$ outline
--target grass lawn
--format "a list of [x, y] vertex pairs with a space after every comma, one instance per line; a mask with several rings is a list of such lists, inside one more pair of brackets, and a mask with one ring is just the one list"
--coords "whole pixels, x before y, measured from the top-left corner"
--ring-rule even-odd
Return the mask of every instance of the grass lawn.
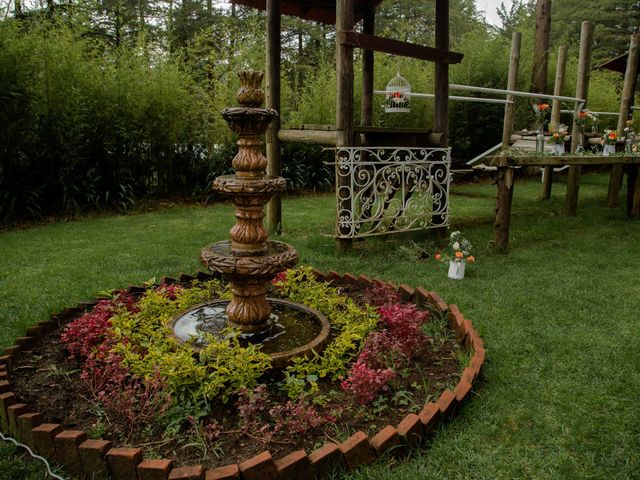
[[[640, 222], [628, 221], [622, 209], [605, 209], [608, 176], [591, 174], [582, 178], [578, 217], [563, 216], [564, 183], [555, 184], [552, 201], [539, 201], [540, 179], [516, 182], [509, 255], [494, 255], [487, 246], [492, 238], [496, 188], [488, 183], [454, 186], [452, 202], [452, 226], [475, 244], [477, 262], [463, 281], [448, 280], [445, 265], [411, 258], [406, 239], [375, 239], [359, 243], [347, 254], [336, 254], [333, 241], [334, 199], [330, 196], [291, 198], [284, 201], [284, 240], [297, 247], [302, 261], [323, 270], [349, 271], [438, 291], [448, 303], [457, 303], [483, 336], [488, 350], [484, 379], [460, 416], [440, 429], [429, 447], [394, 465], [392, 472], [383, 461], [348, 477], [352, 479], [514, 479], [569, 479], [640, 478], [640, 362], [638, 352], [640, 345]], [[6, 347], [31, 324], [46, 318], [50, 312], [91, 298], [103, 290], [199, 269], [198, 253], [205, 244], [225, 238], [233, 222], [231, 205], [180, 206], [141, 215], [100, 217], [0, 233], [0, 346]], [[41, 465], [19, 459], [13, 447], [0, 444], [0, 479], [45, 479]]]

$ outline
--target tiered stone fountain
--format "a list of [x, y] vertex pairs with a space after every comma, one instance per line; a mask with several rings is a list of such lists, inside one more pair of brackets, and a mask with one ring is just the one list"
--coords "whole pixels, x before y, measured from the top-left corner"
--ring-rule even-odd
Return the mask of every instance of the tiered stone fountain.
[[181, 315], [172, 322], [175, 335], [183, 342], [195, 336], [194, 346], [202, 345], [205, 333], [219, 334], [227, 326], [238, 328], [244, 341], [261, 344], [263, 351], [270, 354], [274, 368], [285, 366], [293, 357], [319, 351], [328, 339], [330, 327], [326, 318], [319, 312], [291, 302], [267, 297], [268, 285], [278, 273], [294, 266], [299, 259], [295, 249], [285, 243], [268, 240], [268, 233], [263, 224], [263, 208], [274, 195], [287, 189], [285, 178], [266, 176], [267, 160], [261, 152], [261, 137], [278, 113], [272, 109], [261, 108], [265, 93], [260, 86], [263, 76], [261, 71], [248, 70], [239, 73], [241, 84], [236, 96], [241, 107], [226, 108], [221, 114], [232, 130], [239, 135], [239, 150], [232, 162], [235, 174], [216, 178], [213, 184], [215, 190], [232, 198], [236, 208], [236, 223], [230, 231], [231, 240], [214, 243], [201, 251], [201, 261], [211, 271], [221, 274], [229, 281], [233, 297], [231, 301], [220, 301], [198, 306]]

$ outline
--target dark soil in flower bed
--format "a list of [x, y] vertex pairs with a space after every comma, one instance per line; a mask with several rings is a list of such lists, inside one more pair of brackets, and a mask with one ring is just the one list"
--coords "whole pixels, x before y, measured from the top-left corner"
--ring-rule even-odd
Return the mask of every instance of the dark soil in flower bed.
[[[202, 465], [209, 468], [242, 461], [268, 449], [276, 459], [298, 449], [311, 451], [329, 441], [341, 442], [358, 430], [372, 435], [387, 424], [396, 425], [409, 413], [419, 413], [425, 403], [438, 397], [443, 390], [456, 384], [468, 359], [446, 326], [444, 320], [432, 315], [426, 341], [410, 362], [399, 368], [395, 377], [376, 399], [366, 404], [358, 403], [351, 393], [341, 388], [340, 381], [321, 380], [313, 397], [325, 399], [321, 404], [313, 406], [313, 411], [297, 410], [295, 406], [273, 413], [284, 417], [285, 422], [296, 421], [296, 416], [317, 416], [321, 425], [299, 433], [294, 424], [281, 429], [274, 425], [246, 424], [248, 417], [255, 419], [278, 405], [284, 406], [289, 399], [278, 383], [282, 380], [282, 372], [270, 372], [260, 379], [268, 392], [269, 398], [259, 389], [245, 396], [245, 415], [241, 416], [233, 399], [225, 405], [212, 406], [209, 415], [200, 421], [185, 425], [178, 433], [167, 436], [165, 429], [157, 425], [140, 423], [130, 430], [123, 419], [113, 414], [108, 415], [80, 378], [80, 368], [76, 362], [68, 359], [60, 340], [61, 328], [45, 336], [14, 367], [12, 381], [21, 401], [44, 413], [46, 422], [60, 423], [65, 429], [84, 430], [90, 437], [111, 440], [115, 446], [137, 446], [143, 448], [146, 458], [173, 458], [175, 465]], [[364, 304], [362, 291], [352, 286], [341, 286], [341, 293], [350, 297], [358, 304]]]

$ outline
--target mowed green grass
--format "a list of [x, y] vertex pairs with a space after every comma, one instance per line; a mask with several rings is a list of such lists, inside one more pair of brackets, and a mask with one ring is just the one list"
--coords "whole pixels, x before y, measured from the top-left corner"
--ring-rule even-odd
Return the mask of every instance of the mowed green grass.
[[[488, 182], [455, 186], [451, 203], [452, 225], [475, 244], [477, 262], [463, 281], [448, 280], [445, 266], [433, 261], [418, 261], [406, 251], [407, 238], [374, 239], [356, 243], [350, 253], [337, 254], [334, 247], [334, 199], [330, 195], [290, 198], [284, 201], [284, 241], [294, 244], [303, 262], [324, 270], [348, 271], [435, 290], [449, 303], [456, 303], [484, 337], [488, 351], [484, 378], [459, 416], [439, 430], [431, 443], [404, 460], [385, 460], [348, 476], [352, 479], [569, 479], [640, 478], [640, 308], [640, 222], [628, 220], [622, 208], [611, 210], [605, 206], [608, 177], [599, 173], [583, 176], [577, 217], [562, 215], [565, 188], [561, 180], [555, 185], [552, 201], [539, 201], [540, 180], [520, 180], [516, 182], [509, 255], [492, 254], [488, 244], [492, 238], [496, 188]], [[0, 345], [7, 346], [31, 324], [46, 318], [51, 312], [97, 295], [100, 291], [199, 269], [198, 254], [203, 245], [225, 238], [233, 222], [231, 205], [173, 207], [146, 214], [92, 218], [0, 233]], [[12, 447], [0, 445], [0, 479], [45, 478], [39, 464], [18, 460]]]

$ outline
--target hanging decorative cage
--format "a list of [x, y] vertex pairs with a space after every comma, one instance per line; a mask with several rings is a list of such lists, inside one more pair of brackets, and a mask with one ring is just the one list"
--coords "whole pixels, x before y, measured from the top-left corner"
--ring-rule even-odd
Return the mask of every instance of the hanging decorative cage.
[[409, 82], [398, 72], [397, 76], [389, 81], [385, 90], [386, 94], [385, 103], [385, 112], [390, 113], [397, 113], [410, 112], [410, 108], [411, 86]]

